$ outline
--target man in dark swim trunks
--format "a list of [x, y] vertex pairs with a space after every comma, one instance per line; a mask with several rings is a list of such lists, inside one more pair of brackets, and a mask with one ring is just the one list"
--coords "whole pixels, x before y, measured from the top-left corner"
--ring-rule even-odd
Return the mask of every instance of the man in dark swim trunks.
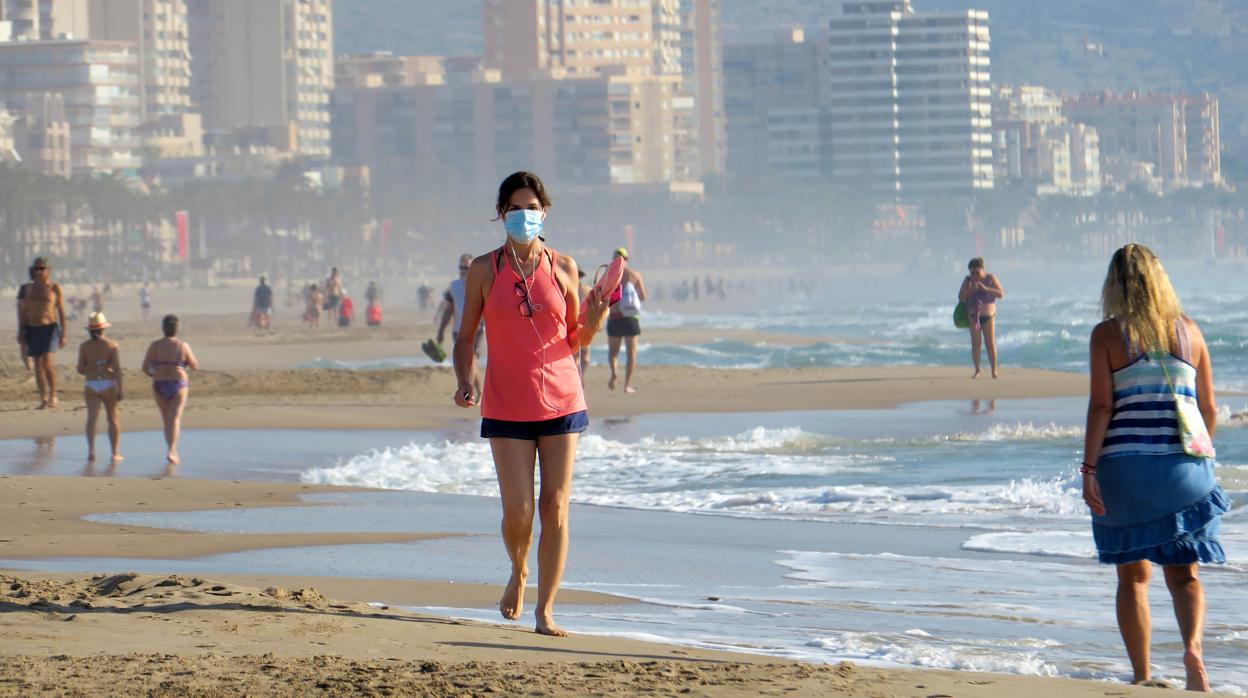
[[49, 279], [49, 266], [45, 258], [40, 257], [33, 262], [30, 268], [32, 279], [19, 303], [20, 332], [25, 341], [28, 355], [33, 359], [41, 400], [40, 409], [56, 408], [57, 404], [56, 379], [53, 353], [66, 345], [63, 329], [65, 325], [64, 300], [61, 288]]

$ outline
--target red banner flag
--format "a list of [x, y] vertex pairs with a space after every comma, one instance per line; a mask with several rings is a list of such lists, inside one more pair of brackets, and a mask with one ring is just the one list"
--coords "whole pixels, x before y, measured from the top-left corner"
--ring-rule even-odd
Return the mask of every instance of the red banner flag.
[[175, 213], [175, 222], [177, 233], [177, 255], [179, 260], [186, 261], [189, 256], [189, 215], [187, 211], [179, 211]]

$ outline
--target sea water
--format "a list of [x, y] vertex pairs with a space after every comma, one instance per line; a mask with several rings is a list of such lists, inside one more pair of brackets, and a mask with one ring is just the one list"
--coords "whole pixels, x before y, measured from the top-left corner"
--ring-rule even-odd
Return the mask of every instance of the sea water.
[[[576, 630], [617, 634], [648, 634], [713, 647], [727, 647], [822, 661], [853, 659], [903, 665], [1116, 679], [1128, 675], [1113, 613], [1114, 571], [1093, 563], [1095, 555], [1077, 467], [1082, 447], [1081, 404], [1073, 399], [1002, 403], [931, 403], [893, 411], [700, 417], [669, 415], [608, 423], [581, 439], [572, 500], [591, 505], [699, 515], [733, 520], [712, 550], [738, 542], [757, 554], [748, 561], [725, 565], [701, 579], [672, 570], [656, 575], [601, 574], [578, 567], [568, 572], [571, 585], [637, 597], [653, 605], [595, 610], [565, 609], [563, 618]], [[1234, 692], [1248, 690], [1248, 430], [1225, 410], [1218, 438], [1221, 481], [1236, 503], [1223, 522], [1223, 539], [1231, 564], [1202, 572], [1211, 603], [1205, 648], [1219, 688]], [[360, 455], [333, 467], [304, 471], [305, 482], [491, 496], [498, 493], [487, 445], [479, 441], [426, 440]], [[1154, 658], [1162, 675], [1174, 677], [1182, 654], [1163, 583], [1152, 592], [1157, 622]], [[789, 540], [741, 538], [742, 525], [800, 520], [804, 533]], [[865, 525], [878, 529], [858, 536], [882, 541], [877, 549], [845, 544], [843, 527]], [[492, 612], [440, 611], [489, 621]], [[690, 568], [704, 571], [699, 557], [685, 550]], [[765, 557], [771, 574], [757, 574]], [[743, 416], [759, 424], [742, 430]]]
[[[953, 327], [952, 312], [960, 276], [952, 276], [948, 285], [935, 285], [931, 280], [883, 279], [855, 283], [828, 281], [812, 291], [726, 299], [694, 306], [666, 303], [647, 306], [642, 315], [637, 359], [640, 365], [677, 365], [737, 369], [919, 365], [969, 365], [969, 332]], [[1072, 275], [1069, 279], [1002, 274], [1007, 296], [998, 306], [997, 339], [1002, 366], [1082, 372], [1087, 369], [1087, 345], [1091, 330], [1101, 320], [1099, 274]], [[1248, 293], [1235, 270], [1180, 269], [1174, 279], [1186, 313], [1200, 324], [1214, 358], [1216, 384], [1219, 389], [1248, 392]], [[396, 368], [431, 365], [428, 359], [407, 357], [352, 363], [317, 360], [304, 366], [361, 369]], [[707, 340], [690, 344], [667, 341], [650, 330], [704, 330]], [[594, 363], [607, 361], [606, 342], [599, 341], [590, 350]], [[742, 341], [740, 332], [766, 333], [767, 341]]]
[[[581, 443], [573, 487], [572, 546], [565, 586], [631, 596], [647, 603], [620, 607], [561, 606], [559, 618], [572, 631], [631, 636], [819, 661], [857, 660], [875, 663], [1121, 680], [1129, 674], [1113, 614], [1114, 569], [1095, 564], [1086, 508], [1080, 499], [1081, 400], [923, 403], [893, 410], [714, 415], [662, 415], [596, 422]], [[400, 577], [500, 583], [507, 565], [497, 538], [497, 489], [487, 445], [462, 431], [420, 434], [403, 444], [369, 450], [297, 473], [303, 482], [382, 487], [395, 493], [319, 496], [328, 507], [91, 517], [98, 520], [220, 531], [462, 531], [480, 535], [408, 544], [241, 553], [179, 563], [185, 571], [252, 572]], [[1219, 478], [1236, 504], [1222, 524], [1230, 565], [1201, 569], [1210, 602], [1205, 648], [1216, 687], [1234, 693], [1248, 689], [1248, 428], [1228, 411], [1218, 432]], [[1175, 679], [1181, 670], [1181, 647], [1163, 583], [1154, 583], [1154, 658], [1159, 675]], [[493, 610], [423, 609], [451, 616], [497, 621]], [[152, 562], [114, 561], [128, 569]]]

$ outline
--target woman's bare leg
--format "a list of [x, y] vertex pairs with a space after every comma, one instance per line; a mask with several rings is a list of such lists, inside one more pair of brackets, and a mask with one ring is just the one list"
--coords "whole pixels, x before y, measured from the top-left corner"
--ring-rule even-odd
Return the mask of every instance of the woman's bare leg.
[[536, 631], [541, 634], [556, 636], [568, 635], [554, 623], [554, 602], [563, 574], [568, 548], [568, 514], [571, 483], [579, 433], [541, 437], [537, 444], [540, 455], [541, 483], [538, 507], [541, 525], [538, 553], [539, 581], [536, 614]]
[[178, 465], [180, 460], [177, 448], [180, 435], [180, 423], [189, 395], [189, 388], [184, 388], [168, 401], [168, 412], [166, 416], [166, 439], [169, 446], [167, 461], [174, 465]]
[[503, 513], [501, 528], [503, 539], [512, 567], [510, 579], [499, 603], [500, 612], [507, 620], [515, 620], [522, 614], [523, 595], [528, 575], [527, 559], [531, 545], [534, 507], [534, 472], [538, 445], [532, 441], [497, 437], [489, 439], [498, 477]]
[[1133, 670], [1133, 682], [1139, 683], [1150, 680], [1150, 654], [1151, 618], [1148, 600], [1148, 585], [1151, 574], [1150, 563], [1146, 561], [1118, 565], [1118, 585], [1116, 599], [1116, 610], [1120, 630]]
[[125, 459], [119, 453], [120, 430], [119, 406], [116, 389], [112, 389], [103, 401], [108, 422], [108, 432], [111, 450], [111, 463], [115, 464]]
[[990, 366], [991, 374], [992, 378], [998, 378], [998, 371], [997, 352], [995, 336], [995, 316], [982, 324], [982, 329], [984, 341]]
[[1172, 597], [1175, 613], [1185, 648], [1184, 661], [1186, 672], [1186, 689], [1192, 691], [1208, 692], [1210, 688], [1203, 660], [1203, 634], [1205, 618], [1205, 601], [1203, 588], [1198, 578], [1196, 564], [1163, 566], [1166, 583]]
[[608, 336], [608, 364], [610, 372], [610, 378], [608, 384], [609, 389], [614, 390], [617, 382], [618, 366], [618, 358], [621, 347], [621, 337], [614, 337]]
[[980, 360], [981, 356], [981, 333], [977, 331], [973, 323], [970, 329], [971, 343], [971, 351], [974, 369], [973, 378], [978, 378], [981, 374]]
[[638, 336], [630, 336], [625, 339], [626, 359], [625, 392], [632, 393], [635, 389], [632, 384], [634, 374], [636, 366], [636, 357]]
[[88, 390], [84, 390], [84, 399], [86, 403], [87, 413], [85, 428], [85, 432], [88, 448], [88, 454], [87, 458], [88, 462], [93, 462], [96, 460], [95, 441], [98, 419], [102, 404], [102, 399], [92, 391]]

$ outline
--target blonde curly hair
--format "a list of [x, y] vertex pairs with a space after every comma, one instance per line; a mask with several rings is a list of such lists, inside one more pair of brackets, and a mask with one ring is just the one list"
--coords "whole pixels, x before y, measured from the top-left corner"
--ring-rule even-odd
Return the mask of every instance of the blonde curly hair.
[[1131, 243], [1116, 251], [1111, 260], [1103, 287], [1101, 303], [1103, 319], [1117, 319], [1121, 324], [1132, 347], [1145, 352], [1170, 351], [1177, 345], [1176, 322], [1183, 317], [1179, 300], [1168, 277], [1157, 256], [1145, 246]]

